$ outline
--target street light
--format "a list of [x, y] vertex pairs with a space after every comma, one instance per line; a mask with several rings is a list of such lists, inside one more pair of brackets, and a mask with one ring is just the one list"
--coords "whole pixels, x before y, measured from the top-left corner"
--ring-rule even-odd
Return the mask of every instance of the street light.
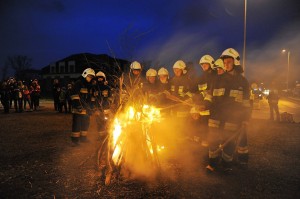
[[287, 51], [288, 58], [288, 62], [287, 65], [288, 63], [287, 67], [288, 65], [287, 72], [287, 91], [288, 93], [289, 83], [289, 77], [290, 63], [290, 53], [289, 49], [288, 52], [285, 48], [284, 50], [283, 48], [282, 53], [285, 53]]
[[247, 9], [247, 0], [244, 0], [244, 38], [243, 53], [243, 62], [242, 67], [243, 65], [244, 76], [245, 74], [245, 58], [246, 54], [245, 56], [246, 52], [246, 25]]

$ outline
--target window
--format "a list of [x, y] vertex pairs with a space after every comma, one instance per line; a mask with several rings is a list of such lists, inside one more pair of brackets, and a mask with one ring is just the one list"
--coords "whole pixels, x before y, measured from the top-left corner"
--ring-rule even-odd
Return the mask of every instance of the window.
[[59, 62], [59, 73], [65, 73], [65, 62]]
[[56, 72], [55, 68], [56, 70], [56, 64], [55, 63], [51, 63], [50, 66], [50, 73], [55, 73]]
[[55, 73], [55, 66], [50, 66], [50, 73]]
[[65, 69], [64, 71], [65, 67], [64, 66], [60, 66], [60, 73], [65, 73]]
[[69, 61], [68, 64], [69, 68], [68, 66], [69, 69], [69, 73], [75, 73], [75, 61]]

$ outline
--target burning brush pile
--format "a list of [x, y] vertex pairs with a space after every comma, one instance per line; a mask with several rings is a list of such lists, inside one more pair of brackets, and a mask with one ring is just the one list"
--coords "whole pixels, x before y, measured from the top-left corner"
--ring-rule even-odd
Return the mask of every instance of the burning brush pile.
[[100, 169], [104, 171], [105, 177], [105, 184], [109, 185], [112, 179], [120, 178], [131, 179], [148, 179], [155, 178], [156, 174], [160, 171], [159, 153], [164, 149], [164, 146], [159, 146], [156, 142], [156, 134], [154, 126], [161, 122], [162, 118], [160, 113], [160, 109], [152, 105], [149, 105], [141, 102], [146, 100], [138, 100], [136, 97], [129, 100], [124, 107], [119, 109], [110, 123], [108, 130], [108, 134], [98, 152], [98, 164]]

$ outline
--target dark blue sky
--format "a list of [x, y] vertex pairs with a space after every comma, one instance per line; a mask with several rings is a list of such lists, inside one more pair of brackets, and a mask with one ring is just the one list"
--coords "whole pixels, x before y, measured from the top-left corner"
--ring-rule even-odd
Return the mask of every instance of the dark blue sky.
[[[140, 61], [151, 60], [157, 64], [164, 64], [170, 67], [178, 58], [187, 61], [192, 61], [196, 64], [203, 54], [212, 54], [216, 59], [225, 48], [232, 47], [237, 49], [242, 56], [243, 42], [244, 0], [175, 0], [171, 1], [161, 0], [142, 1], [134, 0], [120, 1], [112, 0], [108, 1], [94, 0], [87, 1], [71, 0], [2, 0], [0, 4], [0, 67], [4, 64], [6, 57], [12, 55], [26, 55], [33, 58], [33, 68], [40, 68], [60, 59], [75, 53], [87, 52], [100, 54], [104, 53], [121, 58]], [[298, 1], [294, 0], [248, 0], [247, 11], [247, 60], [246, 65], [259, 65], [261, 60], [266, 61], [262, 57], [280, 57], [281, 48], [289, 48], [293, 52], [300, 52], [299, 47], [295, 42], [300, 42], [299, 28], [300, 8]], [[300, 61], [294, 57], [293, 64], [299, 65]], [[283, 64], [284, 57], [278, 61]], [[279, 55], [276, 55], [278, 49]]]

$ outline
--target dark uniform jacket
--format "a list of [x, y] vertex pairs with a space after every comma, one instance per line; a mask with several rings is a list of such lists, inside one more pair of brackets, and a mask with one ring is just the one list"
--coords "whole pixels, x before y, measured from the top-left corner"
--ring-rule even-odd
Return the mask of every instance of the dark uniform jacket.
[[211, 103], [210, 107], [211, 117], [209, 124], [209, 126], [214, 127], [219, 127], [223, 128], [227, 130], [236, 130], [242, 122], [250, 119], [251, 112], [250, 103], [250, 91], [248, 82], [241, 74], [237, 74], [233, 75], [226, 73], [222, 74], [224, 75], [217, 76], [213, 83], [208, 96], [206, 100], [209, 100], [209, 96], [211, 96]]
[[72, 101], [73, 113], [76, 114], [86, 114], [90, 107], [89, 83], [82, 77], [80, 77], [75, 83], [74, 87], [72, 91], [71, 97]]

